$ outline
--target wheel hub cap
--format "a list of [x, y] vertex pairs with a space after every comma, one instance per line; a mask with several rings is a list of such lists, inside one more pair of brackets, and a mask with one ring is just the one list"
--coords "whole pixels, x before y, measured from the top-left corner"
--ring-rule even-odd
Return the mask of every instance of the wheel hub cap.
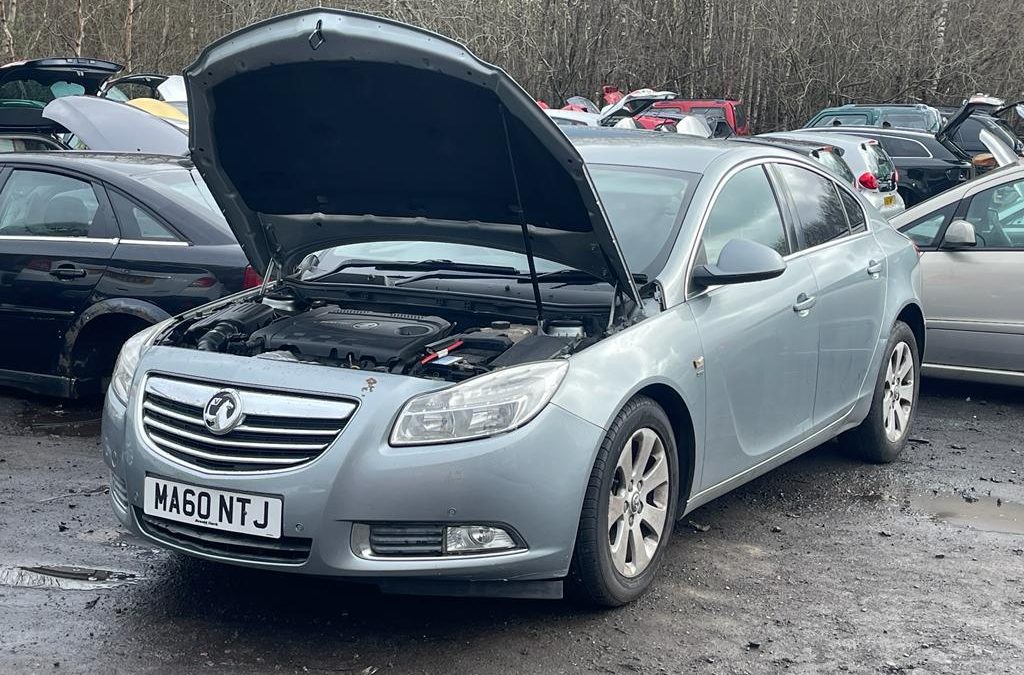
[[907, 434], [915, 402], [915, 371], [912, 351], [906, 342], [899, 342], [894, 348], [887, 362], [883, 399], [883, 423], [887, 439], [892, 443], [900, 440]]
[[635, 577], [647, 569], [667, 528], [667, 511], [671, 489], [666, 452], [660, 436], [649, 427], [635, 431], [620, 451], [609, 495], [608, 521], [608, 540], [612, 561], [618, 573], [626, 577]]

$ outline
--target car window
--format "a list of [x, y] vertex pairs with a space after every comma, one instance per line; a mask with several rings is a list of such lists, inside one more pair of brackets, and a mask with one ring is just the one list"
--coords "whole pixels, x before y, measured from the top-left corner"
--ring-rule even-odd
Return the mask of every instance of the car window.
[[733, 239], [744, 239], [756, 242], [772, 248], [784, 256], [791, 253], [779, 207], [774, 191], [762, 166], [755, 166], [742, 170], [729, 179], [722, 188], [709, 212], [701, 242], [703, 255], [708, 264], [717, 264], [720, 252], [727, 242]]
[[869, 172], [873, 173], [877, 179], [884, 182], [888, 182], [892, 176], [895, 168], [887, 152], [876, 142], [866, 142], [861, 144], [861, 154], [865, 161]]
[[90, 183], [67, 176], [41, 171], [19, 169], [13, 171], [0, 192], [0, 235], [9, 236], [98, 237], [110, 236], [109, 219], [101, 212], [96, 194]]
[[778, 168], [783, 180], [787, 186], [797, 212], [799, 229], [802, 235], [802, 248], [809, 248], [830, 242], [850, 234], [846, 213], [833, 182], [809, 170], [796, 166], [779, 164]]
[[230, 229], [212, 194], [196, 169], [162, 170], [136, 176], [138, 181], [163, 192], [172, 191], [176, 197], [184, 197], [187, 203], [201, 208], [215, 216], [214, 221], [226, 232], [231, 233]]
[[590, 175], [629, 268], [633, 272], [654, 276], [661, 268], [667, 258], [682, 220], [681, 215], [688, 203], [699, 176], [689, 172], [657, 170], [600, 164], [588, 165]]
[[813, 123], [813, 127], [851, 126], [868, 125], [869, 121], [867, 114], [846, 113], [844, 114], [834, 114], [824, 115]]
[[866, 231], [867, 227], [867, 220], [863, 208], [855, 197], [845, 190], [839, 189], [838, 193], [848, 220], [849, 225], [851, 232], [856, 233]]
[[1024, 248], [1024, 180], [1018, 180], [985, 190], [973, 196], [968, 207], [965, 219], [974, 225], [976, 236], [976, 248]]
[[734, 105], [733, 110], [737, 127], [741, 129], [746, 126], [747, 123], [745, 111], [744, 107], [741, 105]]
[[890, 126], [898, 128], [924, 130], [928, 130], [932, 127], [933, 121], [929, 116], [919, 112], [883, 112], [880, 121], [880, 126]]
[[60, 148], [56, 143], [37, 138], [0, 138], [0, 153], [5, 152], [25, 152], [48, 151]]
[[898, 138], [894, 136], [880, 136], [879, 141], [888, 154], [892, 157], [901, 157], [905, 158], [916, 157], [931, 157], [931, 154], [923, 144], [915, 140]]
[[958, 203], [954, 202], [901, 228], [901, 232], [910, 237], [918, 247], [926, 248], [935, 246], [938, 234], [944, 227], [955, 211]]
[[133, 201], [113, 190], [108, 190], [109, 195], [117, 216], [122, 238], [132, 240], [167, 241], [178, 241], [182, 240], [174, 232], [164, 225], [153, 215]]
[[850, 184], [854, 182], [855, 178], [850, 168], [843, 158], [832, 151], [822, 149], [813, 152], [813, 156], [818, 162]]

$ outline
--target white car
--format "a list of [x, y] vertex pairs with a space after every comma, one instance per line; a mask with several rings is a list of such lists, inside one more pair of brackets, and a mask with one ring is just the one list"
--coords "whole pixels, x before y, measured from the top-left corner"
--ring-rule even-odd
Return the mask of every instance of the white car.
[[885, 218], [890, 218], [905, 210], [905, 202], [897, 191], [898, 173], [889, 155], [877, 141], [850, 134], [796, 131], [762, 134], [765, 136], [783, 139], [800, 140], [806, 139], [813, 133], [813, 139], [833, 145], [843, 150], [843, 157], [856, 177], [855, 187]]

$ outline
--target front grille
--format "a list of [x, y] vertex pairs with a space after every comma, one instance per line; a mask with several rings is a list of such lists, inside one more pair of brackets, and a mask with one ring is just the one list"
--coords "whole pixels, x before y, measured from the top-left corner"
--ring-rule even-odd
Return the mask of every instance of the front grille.
[[147, 515], [137, 506], [134, 511], [138, 523], [143, 532], [157, 540], [176, 545], [190, 552], [227, 557], [257, 562], [267, 562], [283, 564], [302, 564], [309, 558], [312, 540], [308, 538], [288, 537], [273, 539], [241, 534], [217, 531], [167, 520]]
[[410, 524], [392, 525], [378, 524], [369, 526], [369, 541], [371, 552], [377, 556], [443, 556], [444, 527], [440, 525], [424, 524]]
[[147, 380], [142, 405], [142, 425], [146, 438], [157, 448], [183, 462], [202, 469], [236, 472], [278, 470], [302, 465], [320, 456], [340, 434], [356, 407], [355, 402], [339, 399], [327, 399], [236, 388], [243, 415], [241, 423], [228, 433], [213, 434], [203, 420], [203, 411], [208, 401], [223, 389], [219, 386], [154, 375]]

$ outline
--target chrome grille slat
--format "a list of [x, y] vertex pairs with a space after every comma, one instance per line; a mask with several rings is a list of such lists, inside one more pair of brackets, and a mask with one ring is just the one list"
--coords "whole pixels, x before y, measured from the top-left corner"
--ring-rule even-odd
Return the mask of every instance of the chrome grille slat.
[[[237, 441], [209, 434], [197, 433], [176, 428], [145, 415], [143, 421], [145, 425], [182, 438], [227, 448], [245, 448], [277, 450], [320, 451], [325, 450], [328, 444], [269, 443], [253, 441]], [[240, 427], [236, 431], [241, 431]]]
[[[158, 450], [180, 461], [201, 469], [235, 472], [271, 471], [292, 468], [314, 460], [327, 450], [341, 432], [358, 405], [352, 401], [333, 398], [319, 398], [250, 389], [233, 385], [209, 384], [154, 374], [147, 379], [139, 417], [146, 439]], [[238, 391], [244, 416], [238, 426], [223, 434], [215, 434], [209, 431], [203, 419], [203, 411], [209, 399], [225, 387]]]
[[[258, 464], [292, 465], [296, 463], [296, 459], [276, 457], [261, 457], [230, 455], [221, 455], [198, 450], [172, 441], [156, 434], [150, 433], [150, 437], [153, 442], [160, 446], [172, 449], [190, 456], [218, 462], [232, 462]], [[301, 459], [308, 459], [307, 456]]]

